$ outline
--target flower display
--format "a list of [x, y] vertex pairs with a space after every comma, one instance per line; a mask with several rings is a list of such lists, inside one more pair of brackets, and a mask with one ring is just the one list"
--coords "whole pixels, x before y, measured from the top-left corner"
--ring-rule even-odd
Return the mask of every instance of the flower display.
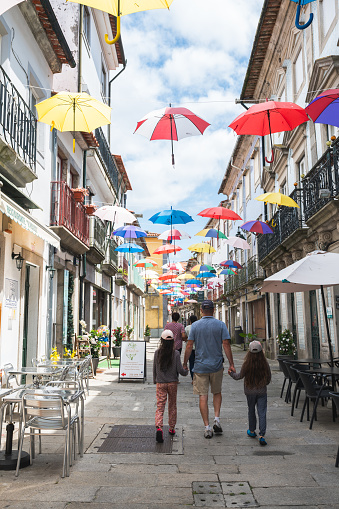
[[114, 342], [115, 346], [117, 347], [121, 346], [121, 342], [126, 338], [126, 334], [122, 331], [122, 327], [116, 327], [113, 331], [114, 339], [115, 337]]
[[53, 363], [55, 363], [60, 360], [60, 355], [58, 354], [57, 347], [53, 347], [55, 348], [52, 348], [52, 351], [50, 355], [50, 359], [51, 359]]
[[278, 346], [280, 355], [294, 355], [297, 349], [295, 344], [294, 341], [293, 336], [290, 330], [286, 329], [284, 331], [277, 335], [276, 341], [277, 341]]
[[73, 359], [76, 355], [76, 351], [74, 350], [67, 349], [67, 346], [66, 348], [65, 346], [64, 351], [63, 357], [65, 358], [69, 358]]

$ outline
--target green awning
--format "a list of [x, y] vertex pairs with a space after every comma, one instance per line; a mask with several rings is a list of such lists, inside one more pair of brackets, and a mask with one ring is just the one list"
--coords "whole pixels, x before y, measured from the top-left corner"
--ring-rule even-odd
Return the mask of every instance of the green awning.
[[22, 192], [9, 180], [4, 176], [0, 172], [0, 180], [3, 184], [3, 187], [1, 189], [4, 193], [6, 195], [12, 199], [16, 203], [26, 210], [33, 209], [40, 209], [40, 207]]

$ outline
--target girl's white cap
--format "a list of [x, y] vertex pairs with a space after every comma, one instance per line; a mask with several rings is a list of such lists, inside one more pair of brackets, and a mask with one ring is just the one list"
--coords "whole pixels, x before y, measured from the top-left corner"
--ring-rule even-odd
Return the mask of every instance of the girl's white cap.
[[262, 346], [260, 342], [255, 340], [249, 343], [249, 351], [253, 353], [258, 353], [262, 351]]
[[161, 338], [166, 340], [167, 339], [174, 339], [174, 336], [172, 331], [167, 329], [166, 329], [162, 332], [161, 337]]

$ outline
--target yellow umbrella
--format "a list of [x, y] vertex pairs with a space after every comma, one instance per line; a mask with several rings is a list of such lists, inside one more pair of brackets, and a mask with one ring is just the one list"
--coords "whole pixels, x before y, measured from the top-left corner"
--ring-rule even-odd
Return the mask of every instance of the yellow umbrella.
[[[105, 125], [110, 124], [111, 108], [103, 103], [93, 98], [86, 93], [79, 93], [61, 92], [37, 104], [36, 106], [38, 113], [38, 120], [51, 126], [51, 130], [54, 128], [62, 132], [67, 131], [79, 131], [90, 132], [99, 127]], [[75, 139], [73, 139], [73, 153], [75, 150]]]
[[264, 203], [268, 203], [275, 204], [281, 206], [286, 206], [290, 207], [299, 208], [299, 205], [291, 198], [279, 192], [268, 192], [270, 193], [265, 193], [255, 198], [256, 200], [266, 202]]
[[182, 281], [190, 279], [194, 277], [192, 274], [185, 273], [180, 275], [179, 275], [177, 279], [181, 280]]
[[117, 33], [113, 40], [109, 40], [108, 35], [105, 33], [105, 41], [109, 44], [115, 44], [118, 40], [120, 36], [120, 16], [134, 13], [142, 11], [165, 8], [169, 9], [169, 7], [174, 0], [142, 0], [141, 2], [137, 2], [134, 0], [66, 0], [72, 2], [81, 4], [104, 11], [117, 17]]
[[216, 249], [214, 248], [210, 245], [206, 243], [196, 243], [198, 244], [193, 244], [187, 248], [193, 252], [207, 253], [211, 253], [216, 252]]

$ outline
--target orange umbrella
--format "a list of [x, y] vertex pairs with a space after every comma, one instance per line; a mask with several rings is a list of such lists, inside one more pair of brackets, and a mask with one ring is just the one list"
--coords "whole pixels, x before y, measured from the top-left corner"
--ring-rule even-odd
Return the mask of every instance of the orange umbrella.
[[170, 244], [166, 244], [162, 246], [161, 246], [154, 251], [153, 254], [165, 254], [174, 253], [181, 251], [182, 249], [181, 247], [172, 245]]

